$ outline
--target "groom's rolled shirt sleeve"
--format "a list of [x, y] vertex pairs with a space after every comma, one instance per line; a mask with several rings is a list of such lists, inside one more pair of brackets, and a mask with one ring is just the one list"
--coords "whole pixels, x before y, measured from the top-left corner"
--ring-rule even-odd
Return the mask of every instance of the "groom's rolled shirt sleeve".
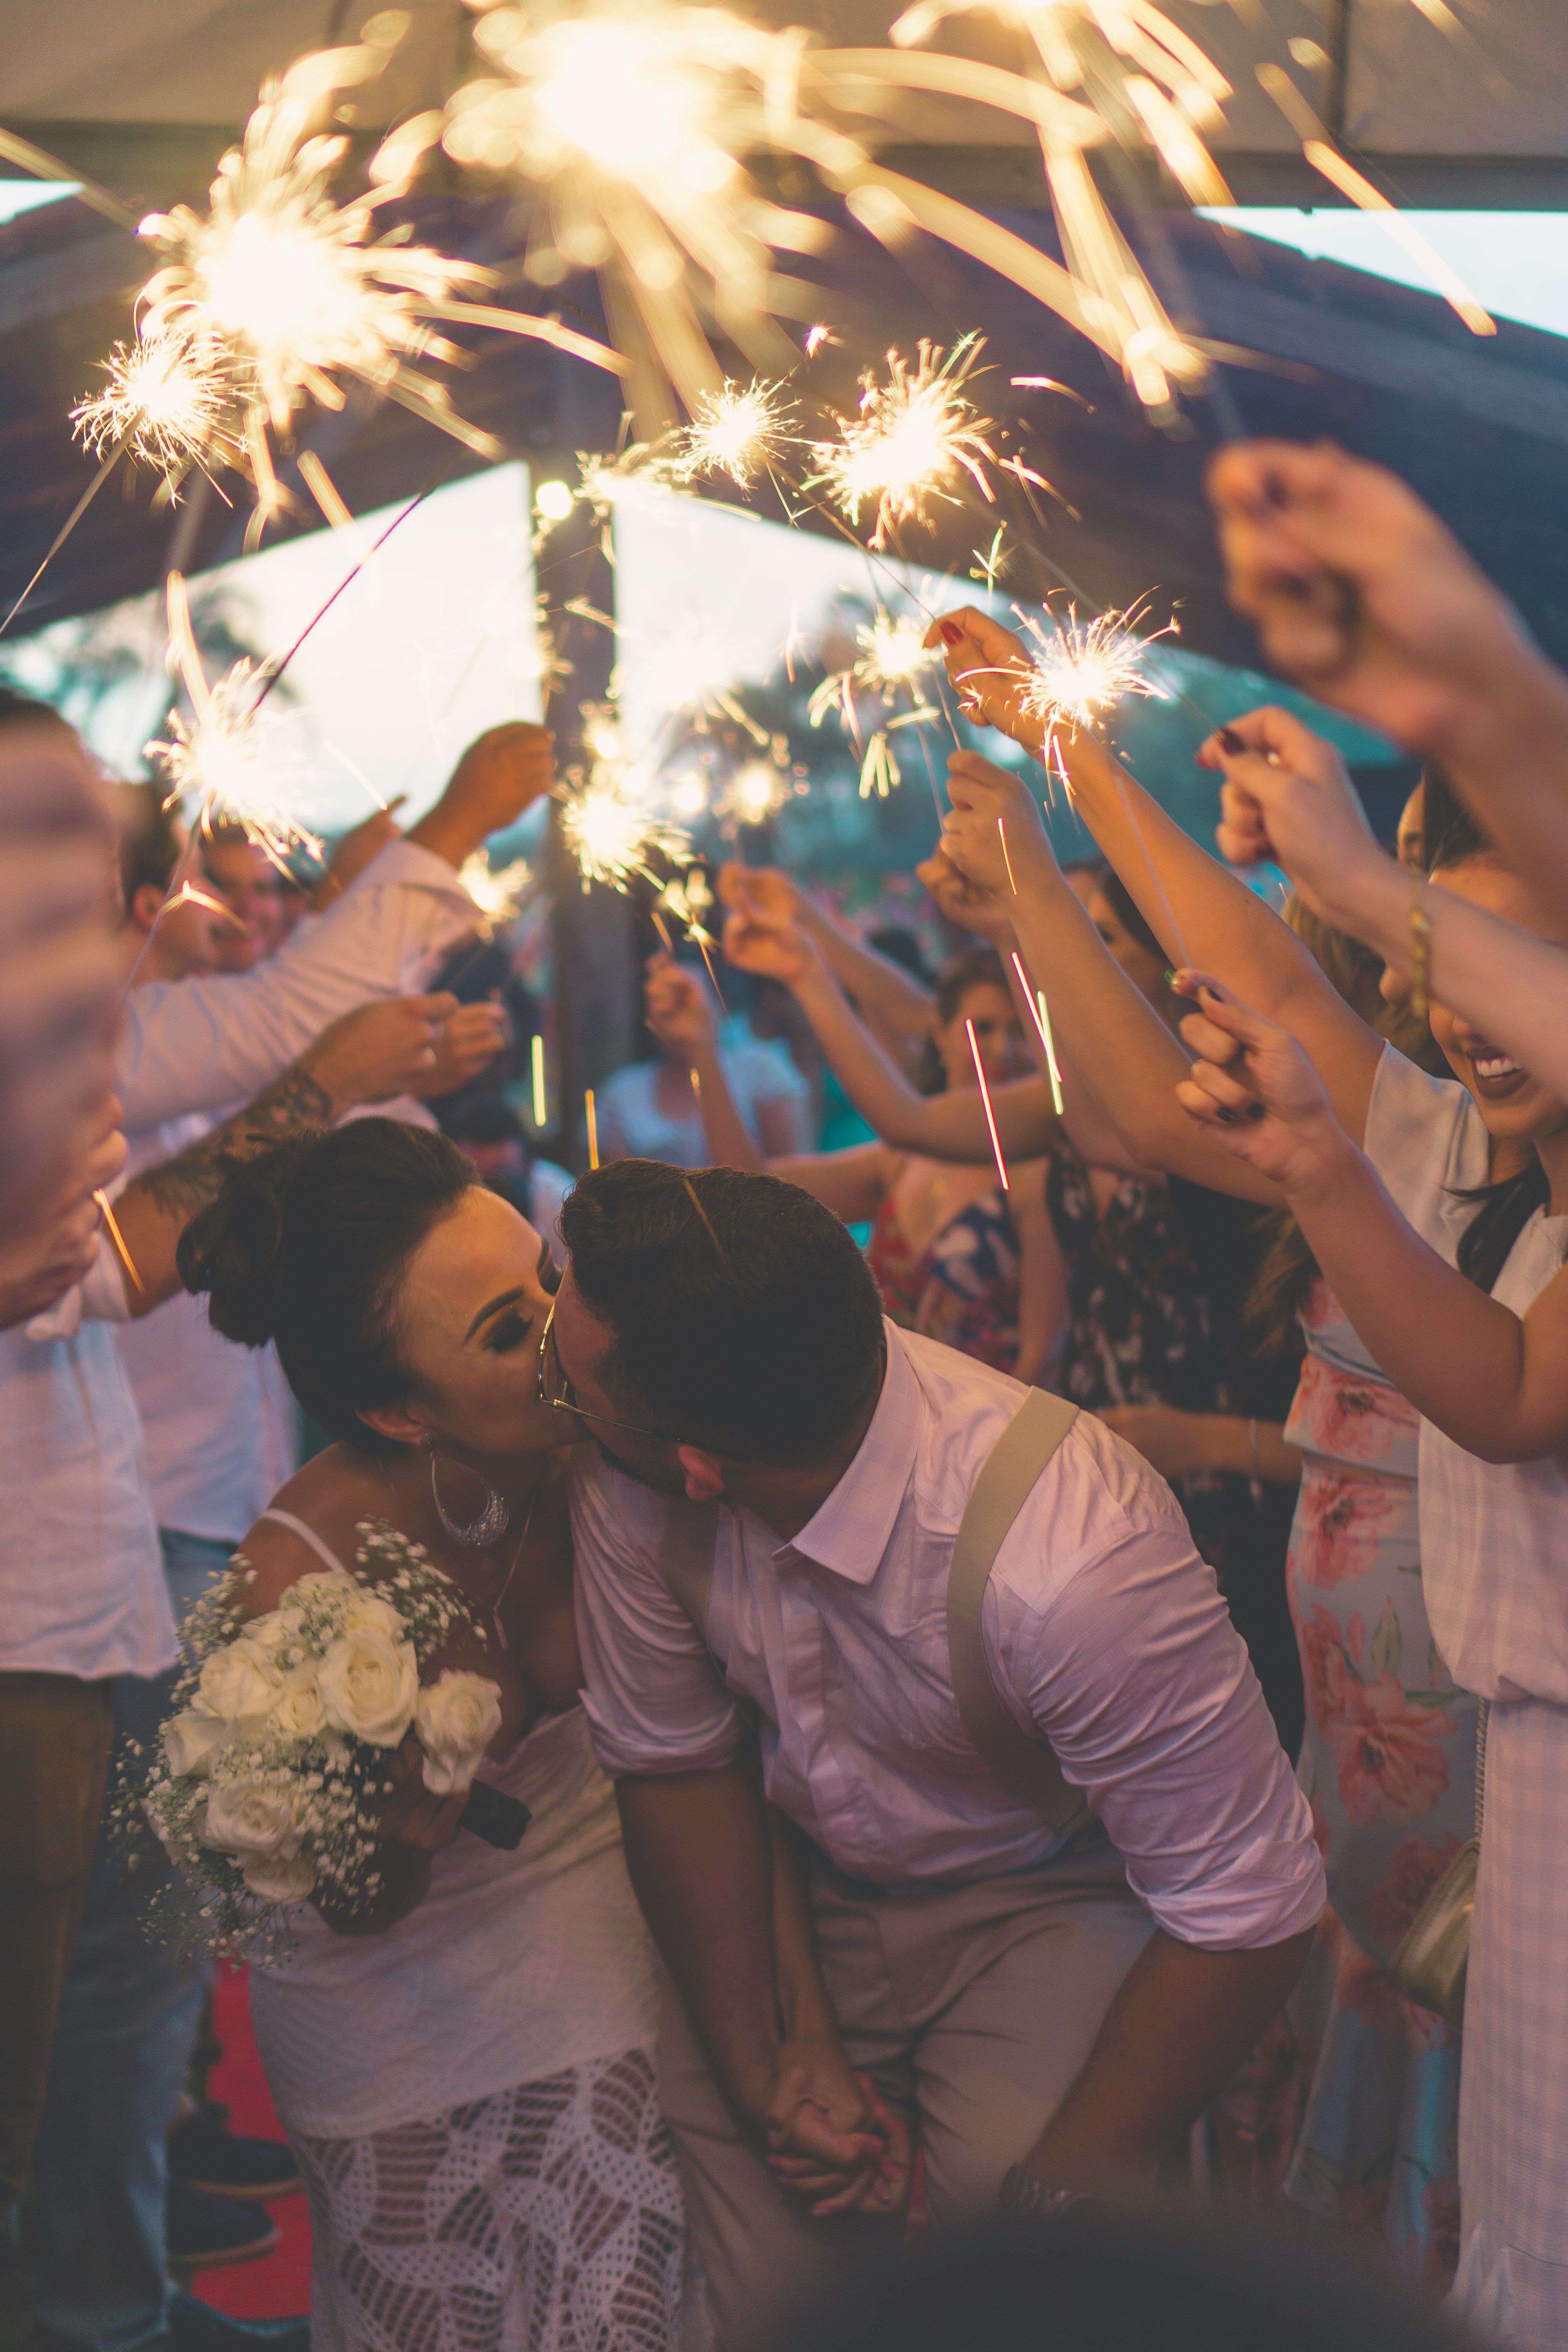
[[598, 1762], [611, 1779], [719, 1769], [733, 1761], [742, 1746], [742, 1719], [705, 1643], [671, 1592], [659, 1565], [662, 1498], [609, 1468], [582, 1447], [574, 1458], [571, 1484], [576, 1630], [584, 1676], [583, 1699]]

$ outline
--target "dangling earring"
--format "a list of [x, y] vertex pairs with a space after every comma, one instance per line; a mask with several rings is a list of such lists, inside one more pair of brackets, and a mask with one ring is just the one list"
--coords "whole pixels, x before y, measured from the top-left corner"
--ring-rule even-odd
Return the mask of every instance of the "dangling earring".
[[477, 1473], [487, 1497], [479, 1516], [468, 1522], [454, 1519], [442, 1502], [437, 1484], [437, 1460], [432, 1441], [427, 1434], [422, 1441], [430, 1457], [430, 1476], [434, 1507], [444, 1528], [457, 1541], [471, 1549], [491, 1547], [505, 1532], [510, 1523], [510, 1507], [505, 1498]]

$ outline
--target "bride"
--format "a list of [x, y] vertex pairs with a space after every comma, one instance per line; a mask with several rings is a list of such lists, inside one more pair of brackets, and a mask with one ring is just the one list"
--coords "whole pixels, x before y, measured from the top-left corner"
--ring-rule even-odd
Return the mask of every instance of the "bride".
[[428, 1794], [412, 1738], [393, 1759], [376, 1910], [347, 1919], [301, 1906], [293, 1954], [251, 1974], [255, 2032], [276, 2105], [309, 2189], [314, 2250], [311, 2333], [321, 2352], [670, 2352], [702, 2340], [701, 2296], [689, 2282], [681, 2187], [658, 2103], [653, 2056], [657, 2000], [654, 1955], [626, 1873], [614, 1792], [592, 1758], [578, 1693], [563, 1449], [580, 1428], [535, 1399], [539, 1339], [555, 1280], [540, 1238], [442, 1137], [377, 1118], [250, 1160], [186, 1232], [179, 1259], [187, 1287], [207, 1292], [215, 1328], [251, 1347], [274, 1339], [296, 1397], [338, 1440], [287, 1484], [242, 1543], [249, 1614], [268, 1610], [301, 1574], [355, 1562], [366, 1522], [387, 1523], [421, 1546], [465, 1593], [477, 1633], [441, 1659], [493, 1678], [503, 1715], [482, 1774], [534, 1816], [516, 1852], [498, 1851], [458, 1827], [465, 1799]]

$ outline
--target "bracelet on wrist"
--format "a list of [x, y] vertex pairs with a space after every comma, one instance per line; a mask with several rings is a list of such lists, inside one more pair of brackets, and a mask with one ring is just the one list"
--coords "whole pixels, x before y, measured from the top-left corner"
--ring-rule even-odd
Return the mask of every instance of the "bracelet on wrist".
[[1021, 2165], [1015, 2162], [1005, 2175], [998, 2199], [999, 2210], [1008, 2219], [1036, 2222], [1049, 2221], [1073, 2206], [1101, 2201], [1090, 2191], [1053, 2185], [1027, 2173]]

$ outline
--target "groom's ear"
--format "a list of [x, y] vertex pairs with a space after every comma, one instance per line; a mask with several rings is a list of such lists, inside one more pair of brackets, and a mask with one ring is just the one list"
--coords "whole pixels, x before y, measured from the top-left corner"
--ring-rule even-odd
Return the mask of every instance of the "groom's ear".
[[723, 1464], [717, 1455], [689, 1445], [680, 1445], [676, 1448], [676, 1458], [684, 1478], [686, 1495], [695, 1501], [717, 1500], [723, 1496], [725, 1484]]

